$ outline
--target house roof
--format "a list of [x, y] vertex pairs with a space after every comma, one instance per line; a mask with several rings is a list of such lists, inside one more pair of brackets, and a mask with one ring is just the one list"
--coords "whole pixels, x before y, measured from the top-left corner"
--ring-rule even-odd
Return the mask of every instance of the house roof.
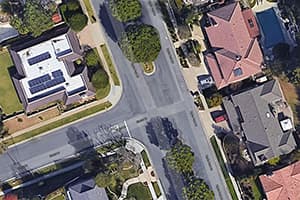
[[94, 179], [90, 178], [92, 179], [83, 180], [79, 179], [79, 180], [71, 184], [68, 188], [68, 190], [70, 193], [71, 200], [109, 200], [105, 190], [104, 188], [100, 188], [97, 186], [96, 185]]
[[281, 127], [278, 117], [278, 113], [273, 113], [271, 109], [274, 103], [284, 100], [283, 98], [279, 84], [277, 81], [273, 80], [262, 85], [234, 95], [232, 95], [230, 99], [224, 98], [224, 106], [228, 116], [230, 124], [234, 131], [238, 132], [242, 131], [246, 139], [246, 143], [250, 153], [250, 155], [255, 165], [258, 165], [271, 158], [277, 156], [291, 152], [295, 148], [296, 144], [293, 136], [290, 131], [284, 132]]
[[213, 51], [205, 55], [208, 66], [217, 86], [219, 89], [235, 82], [240, 81], [258, 73], [261, 72], [261, 65], [263, 61], [263, 57], [256, 37], [258, 36], [259, 30], [254, 16], [251, 10], [249, 9], [242, 11], [239, 3], [236, 2], [217, 9], [208, 13], [208, 18], [211, 24], [205, 28], [212, 50]]
[[81, 100], [82, 98], [81, 94], [84, 92], [85, 96], [94, 96], [94, 90], [90, 90], [89, 79], [83, 72], [85, 70], [78, 71], [79, 68], [74, 66], [73, 62], [82, 57], [82, 50], [75, 32], [74, 32], [65, 26], [57, 26], [57, 27], [34, 39], [30, 38], [24, 39], [16, 42], [11, 46], [10, 51], [13, 61], [18, 72], [12, 76], [13, 81], [19, 97], [24, 107], [26, 112], [31, 112], [42, 106], [46, 105], [57, 100], [61, 100], [66, 104]]
[[272, 175], [261, 175], [259, 178], [262, 184], [264, 190], [266, 194], [268, 200], [299, 200], [300, 198], [300, 161], [279, 170], [274, 171]]

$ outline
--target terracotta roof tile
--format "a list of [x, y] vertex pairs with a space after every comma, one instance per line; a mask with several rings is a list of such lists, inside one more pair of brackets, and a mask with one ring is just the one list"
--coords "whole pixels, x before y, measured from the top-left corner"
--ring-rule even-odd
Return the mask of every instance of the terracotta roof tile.
[[[243, 15], [240, 5], [238, 2], [224, 6], [209, 13], [208, 16], [214, 24], [205, 28], [211, 45], [214, 49], [215, 57], [216, 61], [212, 61], [213, 57], [211, 55], [208, 61], [208, 66], [215, 81], [218, 89], [222, 88], [234, 82], [240, 81], [258, 73], [261, 72], [261, 65], [263, 61], [262, 53], [256, 38], [251, 38], [256, 33], [250, 33], [244, 18], [252, 18], [253, 13], [248, 11]], [[240, 68], [242, 69], [239, 71], [243, 73], [238, 76], [235, 76], [234, 70]]]
[[298, 161], [298, 162], [281, 169], [273, 172], [273, 174], [269, 176], [263, 175], [259, 177], [265, 192], [268, 200], [299, 200], [300, 198], [300, 181], [298, 178], [300, 174], [300, 161]]

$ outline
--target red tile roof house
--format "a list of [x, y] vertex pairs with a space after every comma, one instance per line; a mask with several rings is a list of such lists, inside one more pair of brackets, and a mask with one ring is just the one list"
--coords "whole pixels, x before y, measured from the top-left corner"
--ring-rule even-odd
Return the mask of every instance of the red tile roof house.
[[218, 89], [225, 87], [233, 83], [241, 81], [261, 72], [262, 71], [263, 57], [257, 38], [259, 35], [259, 29], [255, 17], [250, 9], [241, 10], [240, 3], [236, 2], [214, 10], [208, 13], [208, 24], [205, 28], [211, 48], [211, 50], [206, 53], [205, 57], [206, 63]]
[[259, 177], [268, 200], [299, 200], [300, 198], [300, 161], [298, 161], [298, 162], [276, 171], [271, 175], [262, 175]]

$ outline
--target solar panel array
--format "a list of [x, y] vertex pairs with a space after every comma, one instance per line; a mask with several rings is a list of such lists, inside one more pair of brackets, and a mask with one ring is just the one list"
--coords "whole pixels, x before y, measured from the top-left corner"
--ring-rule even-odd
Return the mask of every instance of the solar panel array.
[[72, 50], [70, 49], [66, 49], [66, 50], [56, 53], [56, 56], [59, 57], [67, 54], [72, 52]]
[[63, 72], [60, 70], [55, 70], [57, 71], [53, 71], [52, 74], [53, 77], [56, 78], [63, 76]]
[[43, 83], [47, 81], [51, 80], [51, 78], [49, 74], [45, 74], [47, 75], [44, 75], [34, 79], [28, 81], [28, 83], [30, 87], [34, 87], [35, 86]]
[[[63, 76], [62, 72], [59, 70], [57, 70], [55, 74], [57, 75], [52, 77], [54, 77], [52, 80], [49, 74], [41, 76], [41, 77], [36, 78], [29, 81], [28, 82], [28, 83], [30, 87], [29, 89], [32, 94], [34, 94], [36, 93], [52, 87], [62, 83], [65, 82], [65, 78]], [[58, 72], [59, 71], [61, 72]], [[53, 76], [53, 73], [52, 74]]]
[[28, 61], [29, 65], [33, 65], [37, 63], [41, 62], [47, 59], [51, 58], [51, 56], [49, 52], [44, 52], [46, 53], [43, 53], [39, 55], [28, 59]]

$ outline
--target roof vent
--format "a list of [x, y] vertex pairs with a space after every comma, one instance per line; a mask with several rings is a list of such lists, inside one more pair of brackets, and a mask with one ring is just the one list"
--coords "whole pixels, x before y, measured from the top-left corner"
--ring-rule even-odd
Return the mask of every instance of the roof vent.
[[267, 112], [266, 115], [267, 118], [270, 118], [271, 116], [269, 112]]
[[241, 56], [237, 55], [235, 57], [236, 61], [240, 61], [241, 60]]

